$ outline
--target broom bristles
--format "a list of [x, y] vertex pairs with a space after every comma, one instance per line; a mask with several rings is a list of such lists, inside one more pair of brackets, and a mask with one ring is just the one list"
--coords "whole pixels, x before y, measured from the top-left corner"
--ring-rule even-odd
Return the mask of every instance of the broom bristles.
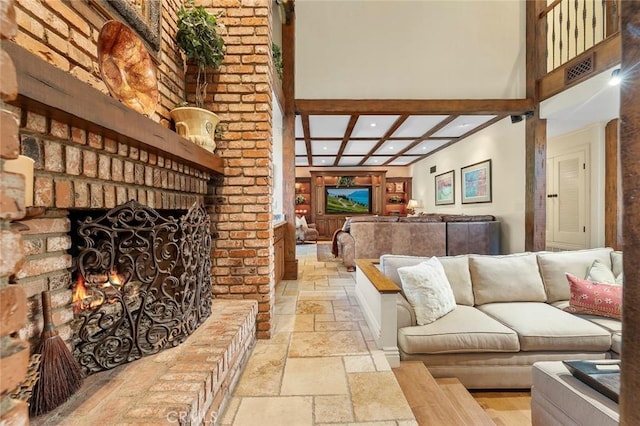
[[82, 371], [61, 337], [55, 335], [41, 339], [38, 351], [42, 356], [39, 369], [40, 377], [34, 388], [30, 404], [30, 414], [37, 416], [50, 411], [63, 403], [81, 387], [83, 379]]

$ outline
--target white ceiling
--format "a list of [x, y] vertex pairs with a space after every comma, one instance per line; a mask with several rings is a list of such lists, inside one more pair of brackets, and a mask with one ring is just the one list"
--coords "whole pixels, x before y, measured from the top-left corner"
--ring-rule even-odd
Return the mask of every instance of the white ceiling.
[[605, 122], [619, 117], [620, 105], [620, 85], [612, 86], [609, 83], [613, 69], [620, 67], [614, 67], [591, 78], [565, 91], [542, 102], [540, 106], [540, 116], [547, 119], [547, 137], [554, 137], [574, 131], [593, 123], [600, 122]]
[[353, 114], [335, 115], [297, 115], [295, 127], [296, 146], [295, 151], [297, 166], [323, 166], [327, 167], [348, 166], [405, 166], [416, 162], [448, 144], [456, 142], [501, 118], [506, 115], [402, 115], [394, 114], [360, 115], [355, 112]]

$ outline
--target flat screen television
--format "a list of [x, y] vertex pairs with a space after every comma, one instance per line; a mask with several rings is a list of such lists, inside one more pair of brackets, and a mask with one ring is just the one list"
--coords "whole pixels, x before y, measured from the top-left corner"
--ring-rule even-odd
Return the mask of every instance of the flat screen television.
[[372, 210], [371, 195], [371, 187], [360, 187], [338, 188], [333, 188], [325, 187], [325, 214], [370, 214]]

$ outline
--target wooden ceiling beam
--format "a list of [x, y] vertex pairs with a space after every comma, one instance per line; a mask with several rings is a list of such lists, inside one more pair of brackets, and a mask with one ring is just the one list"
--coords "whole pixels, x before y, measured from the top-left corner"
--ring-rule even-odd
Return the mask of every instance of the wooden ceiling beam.
[[439, 100], [435, 99], [423, 100], [406, 99], [362, 100], [336, 99], [296, 99], [295, 104], [297, 114], [320, 115], [350, 115], [355, 113], [364, 114], [420, 114], [433, 115], [437, 114], [456, 115], [464, 114], [471, 115], [490, 115], [494, 114], [513, 115], [520, 115], [532, 110], [534, 106], [532, 101], [528, 99], [471, 99]]
[[351, 116], [351, 117], [346, 130], [339, 149], [334, 162], [334, 166], [338, 166], [340, 160], [346, 147], [347, 142], [349, 141], [354, 128], [359, 117], [359, 114], [355, 114]]

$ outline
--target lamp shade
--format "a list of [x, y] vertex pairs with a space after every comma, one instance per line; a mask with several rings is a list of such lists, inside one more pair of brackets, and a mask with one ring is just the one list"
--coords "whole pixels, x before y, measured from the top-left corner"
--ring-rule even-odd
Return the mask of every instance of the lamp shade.
[[407, 208], [411, 209], [415, 209], [416, 208], [421, 207], [420, 202], [416, 200], [412, 199], [410, 199], [407, 205]]

